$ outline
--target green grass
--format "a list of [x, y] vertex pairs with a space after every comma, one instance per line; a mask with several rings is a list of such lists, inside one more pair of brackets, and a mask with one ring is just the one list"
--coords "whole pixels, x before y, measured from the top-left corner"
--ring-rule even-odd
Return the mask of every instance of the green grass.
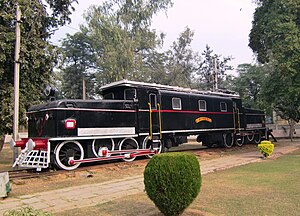
[[12, 169], [12, 159], [13, 153], [8, 144], [4, 144], [4, 146], [1, 152], [0, 153], [0, 172], [2, 172], [7, 171]]
[[[268, 159], [260, 163], [256, 163], [234, 168], [227, 170], [206, 175], [203, 176], [202, 188], [200, 193], [196, 199], [182, 216], [207, 215], [299, 215], [300, 209], [300, 149], [292, 154], [286, 155], [276, 159]], [[130, 197], [126, 197], [92, 207], [77, 209], [71, 211], [59, 213], [58, 215], [91, 215], [101, 211], [101, 215], [142, 215], [155, 216], [162, 215], [146, 195], [144, 192]]]
[[237, 215], [299, 215], [300, 209], [300, 150], [292, 154], [284, 156], [275, 160], [268, 160], [264, 162], [247, 165], [224, 171], [208, 175], [203, 178], [203, 188], [198, 200], [199, 204], [195, 204], [195, 208], [200, 208], [200, 210], [214, 214]]

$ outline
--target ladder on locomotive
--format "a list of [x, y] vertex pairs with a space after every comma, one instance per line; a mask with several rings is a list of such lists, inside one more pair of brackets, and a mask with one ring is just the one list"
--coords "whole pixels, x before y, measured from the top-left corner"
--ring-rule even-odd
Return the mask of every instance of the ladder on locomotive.
[[148, 104], [149, 108], [149, 140], [151, 140], [151, 148], [152, 148], [156, 145], [160, 145], [162, 137], [162, 125], [161, 110], [161, 106], [158, 100], [157, 95], [156, 93], [152, 92], [150, 93], [149, 94], [149, 100]]

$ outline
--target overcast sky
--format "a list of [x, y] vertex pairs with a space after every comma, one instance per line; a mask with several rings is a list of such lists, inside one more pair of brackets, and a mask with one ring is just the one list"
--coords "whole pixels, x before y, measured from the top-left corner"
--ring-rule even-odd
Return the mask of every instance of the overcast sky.
[[[231, 63], [235, 68], [238, 64], [247, 63], [253, 63], [254, 59], [252, 51], [248, 46], [248, 36], [251, 30], [253, 15], [255, 8], [255, 4], [250, 0], [173, 0], [174, 6], [167, 11], [167, 17], [163, 12], [154, 18], [152, 27], [158, 31], [166, 33], [165, 48], [168, 48], [184, 29], [187, 26], [194, 31], [194, 39], [192, 45], [194, 51], [202, 52], [207, 44], [213, 49], [215, 53], [224, 56], [231, 56], [235, 59]], [[52, 38], [53, 43], [58, 44], [60, 40], [64, 37], [66, 33], [72, 34], [76, 32], [79, 24], [84, 24], [83, 14], [91, 4], [99, 5], [103, 0], [78, 0], [78, 4], [75, 5], [75, 11], [71, 16], [72, 22], [69, 26], [61, 27]]]

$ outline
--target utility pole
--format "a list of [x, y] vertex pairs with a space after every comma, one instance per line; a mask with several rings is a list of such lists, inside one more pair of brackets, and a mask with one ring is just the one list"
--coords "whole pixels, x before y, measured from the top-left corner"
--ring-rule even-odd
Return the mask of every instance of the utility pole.
[[213, 92], [215, 92], [218, 88], [218, 79], [217, 64], [217, 60], [215, 56], [213, 59], [213, 72], [212, 76], [213, 80], [212, 79], [213, 83]]
[[82, 92], [83, 96], [82, 99], [85, 100], [86, 98], [86, 83], [84, 77], [82, 79]]
[[[19, 82], [20, 64], [19, 60], [20, 56], [20, 43], [21, 35], [20, 31], [21, 13], [20, 8], [18, 2], [16, 4], [16, 25], [15, 34], [16, 38], [15, 45], [15, 50], [14, 69], [14, 104], [13, 133], [13, 137], [14, 141], [18, 140], [18, 136], [19, 116]], [[18, 148], [14, 148], [13, 153], [13, 162], [15, 161], [18, 156]]]

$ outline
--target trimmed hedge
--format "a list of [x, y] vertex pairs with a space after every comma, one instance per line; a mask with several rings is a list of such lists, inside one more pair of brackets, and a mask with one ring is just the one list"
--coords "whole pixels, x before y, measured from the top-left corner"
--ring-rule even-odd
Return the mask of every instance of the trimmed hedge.
[[258, 148], [260, 152], [265, 156], [263, 157], [268, 157], [273, 153], [274, 149], [274, 144], [273, 144], [269, 141], [265, 140], [267, 141], [262, 141], [259, 145], [258, 143]]
[[162, 213], [167, 216], [172, 216], [181, 214], [192, 202], [197, 196], [200, 191], [201, 183], [200, 165], [197, 159], [194, 155], [187, 153], [180, 153], [167, 153], [155, 155], [149, 162], [146, 167], [144, 173], [144, 181], [146, 193]]

